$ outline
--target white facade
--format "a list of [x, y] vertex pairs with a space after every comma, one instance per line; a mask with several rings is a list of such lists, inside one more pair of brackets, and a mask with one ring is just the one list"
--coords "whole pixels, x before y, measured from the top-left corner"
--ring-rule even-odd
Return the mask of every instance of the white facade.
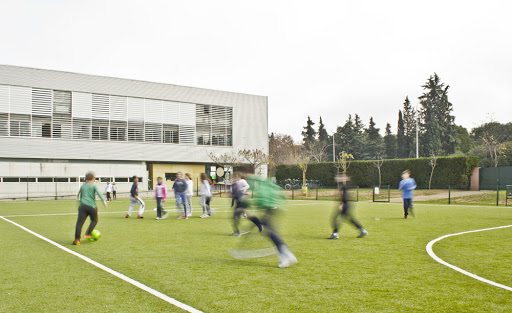
[[[117, 167], [125, 172], [122, 176], [140, 175], [145, 162], [160, 162], [204, 164], [211, 162], [207, 152], [219, 153], [234, 152], [243, 149], [259, 149], [268, 154], [267, 97], [133, 80], [12, 66], [0, 65], [0, 146], [0, 177], [75, 177], [84, 175], [86, 163], [98, 169], [108, 167], [108, 174], [95, 170], [97, 175], [117, 176]], [[124, 162], [132, 162], [136, 168], [127, 168]]]

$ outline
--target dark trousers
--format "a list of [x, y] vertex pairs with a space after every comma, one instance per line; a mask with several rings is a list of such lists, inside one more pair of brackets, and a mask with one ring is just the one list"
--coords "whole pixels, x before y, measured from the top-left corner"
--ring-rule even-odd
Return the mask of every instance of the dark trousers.
[[116, 197], [116, 191], [113, 191], [113, 198], [115, 201]]
[[[244, 201], [241, 199], [236, 199], [236, 207], [234, 211], [233, 220], [233, 228], [235, 233], [239, 233], [239, 223], [240, 225], [241, 216], [245, 213], [245, 209], [249, 206], [248, 202]], [[261, 223], [258, 218], [251, 216], [246, 217], [253, 222], [256, 226], [260, 227]]]
[[157, 208], [157, 217], [160, 218], [161, 218], [162, 212], [166, 213], [165, 212], [163, 208], [163, 198], [159, 197], [156, 198]]
[[348, 203], [344, 203], [341, 210], [336, 210], [336, 212], [333, 217], [333, 233], [337, 233], [339, 228], [338, 218], [341, 218], [342, 221], [345, 220], [349, 221], [352, 224], [359, 230], [363, 230], [363, 226], [357, 221], [353, 215], [352, 209]]
[[110, 201], [111, 199], [111, 194], [112, 193], [108, 192], [107, 191], [106, 196], [107, 201]]
[[412, 199], [405, 199], [404, 197], [403, 201], [404, 209], [404, 214], [406, 217], [409, 213], [409, 208], [412, 208]]
[[79, 209], [78, 210], [78, 217], [76, 225], [75, 238], [76, 239], [80, 239], [83, 225], [88, 216], [90, 217], [91, 222], [85, 234], [89, 236], [94, 229], [98, 221], [98, 216], [97, 211], [95, 208], [88, 206], [84, 205], [80, 205]]

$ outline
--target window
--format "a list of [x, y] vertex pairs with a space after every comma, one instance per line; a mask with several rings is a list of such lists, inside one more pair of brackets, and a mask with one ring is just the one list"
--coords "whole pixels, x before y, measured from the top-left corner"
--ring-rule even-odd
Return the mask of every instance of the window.
[[174, 125], [164, 124], [163, 127], [163, 136], [164, 134], [163, 142], [166, 143], [172, 143], [176, 144], [179, 143], [179, 127], [178, 125]]
[[77, 182], [77, 178], [75, 177], [71, 177], [70, 179], [69, 177], [69, 182]]
[[127, 123], [125, 122], [115, 121], [111, 121], [110, 124], [110, 140], [113, 141], [126, 141], [126, 131]]
[[143, 142], [144, 140], [144, 124], [142, 123], [138, 123], [128, 122], [128, 140], [131, 141]]
[[49, 138], [51, 138], [51, 124], [47, 123], [43, 123], [41, 126], [41, 129], [42, 137]]
[[49, 177], [38, 177], [37, 180], [37, 182], [53, 182], [53, 178]]
[[165, 173], [165, 181], [174, 181], [177, 177], [177, 173]]
[[85, 182], [85, 177], [80, 177], [80, 181], [81, 183]]
[[108, 140], [109, 136], [109, 123], [108, 121], [98, 120], [92, 120], [92, 125], [91, 132], [93, 141], [94, 140]]
[[18, 177], [3, 177], [3, 182], [19, 182], [20, 180], [20, 178]]
[[100, 178], [96, 178], [100, 180], [100, 182], [111, 182], [112, 180], [112, 178], [110, 177], [104, 177]]
[[52, 137], [57, 138], [61, 138], [62, 136], [62, 125], [60, 124], [55, 124], [54, 122], [53, 127]]
[[60, 177], [58, 178], [54, 178], [54, 182], [69, 182], [69, 178], [64, 178]]
[[10, 135], [13, 136], [29, 136], [31, 135], [30, 126], [30, 115], [19, 115], [11, 114], [10, 127]]
[[127, 177], [115, 177], [114, 180], [117, 184], [117, 182], [125, 183], [129, 182], [130, 179]]
[[36, 182], [36, 178], [34, 177], [20, 177], [20, 182]]
[[[138, 177], [138, 182], [141, 183], [142, 183], [142, 177]], [[133, 182], [133, 178], [131, 176], [129, 179], [129, 182]]]

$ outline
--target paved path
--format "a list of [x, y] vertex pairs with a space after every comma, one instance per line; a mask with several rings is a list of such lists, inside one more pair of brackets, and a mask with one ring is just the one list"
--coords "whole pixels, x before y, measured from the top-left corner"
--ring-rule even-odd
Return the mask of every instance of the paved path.
[[[431, 195], [418, 196], [414, 196], [414, 201], [424, 201], [435, 200], [448, 199], [449, 194], [448, 191], [437, 194]], [[488, 192], [489, 191], [451, 191], [451, 198], [475, 195]], [[392, 198], [391, 197], [390, 202], [402, 202], [402, 198]]]

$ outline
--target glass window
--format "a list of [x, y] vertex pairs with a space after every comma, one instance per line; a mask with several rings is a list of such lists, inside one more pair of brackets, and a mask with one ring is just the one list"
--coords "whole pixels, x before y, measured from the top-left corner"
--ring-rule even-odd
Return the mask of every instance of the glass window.
[[53, 178], [47, 177], [38, 177], [37, 180], [37, 182], [53, 182]]
[[165, 173], [165, 181], [174, 181], [177, 177], [177, 173]]
[[129, 182], [130, 179], [127, 177], [115, 177], [114, 180], [116, 183], [119, 182], [125, 182], [123, 183]]
[[70, 179], [69, 177], [69, 182], [77, 182], [77, 178], [75, 177], [71, 177]]
[[109, 122], [104, 120], [92, 120], [91, 136], [93, 140], [108, 140], [109, 136]]
[[163, 127], [163, 137], [164, 135], [163, 142], [166, 143], [172, 143], [176, 144], [179, 143], [179, 127], [178, 125], [164, 124]]
[[145, 141], [148, 142], [162, 142], [162, 126], [161, 124], [151, 123], [145, 123]]
[[29, 136], [31, 135], [30, 126], [30, 115], [11, 114], [10, 127], [10, 135], [13, 136]]
[[71, 114], [71, 92], [69, 91], [58, 91], [54, 90], [53, 93], [53, 112], [59, 114]]
[[90, 139], [91, 137], [91, 120], [85, 119], [75, 119], [77, 118], [73, 119], [73, 139]]
[[19, 182], [20, 180], [20, 178], [18, 177], [3, 177], [3, 182]]
[[36, 182], [36, 178], [34, 177], [20, 177], [20, 182]]
[[128, 140], [131, 141], [143, 142], [144, 140], [144, 125], [145, 124], [141, 123], [128, 122]]
[[58, 177], [60, 178], [54, 178], [54, 182], [69, 182], [69, 178], [62, 178]]

